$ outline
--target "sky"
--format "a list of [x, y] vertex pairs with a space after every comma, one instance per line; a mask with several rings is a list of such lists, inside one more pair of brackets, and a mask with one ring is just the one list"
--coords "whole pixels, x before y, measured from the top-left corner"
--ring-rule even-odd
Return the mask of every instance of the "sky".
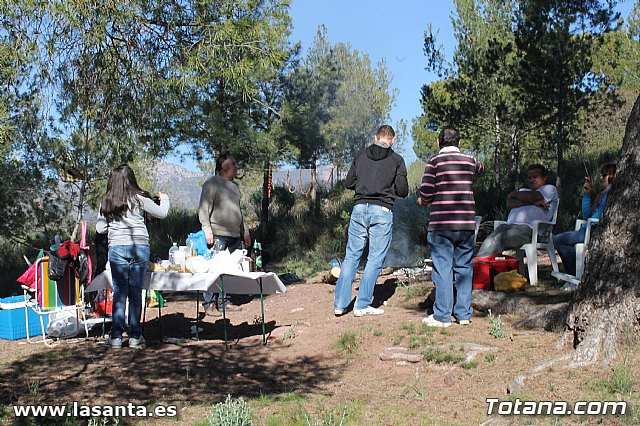
[[[455, 9], [453, 0], [397, 0], [393, 3], [386, 0], [292, 0], [290, 11], [293, 23], [292, 42], [300, 41], [304, 50], [312, 45], [318, 26], [324, 24], [327, 28], [327, 35], [330, 43], [335, 44], [341, 42], [350, 44], [352, 48], [369, 55], [373, 65], [384, 58], [388, 69], [393, 76], [392, 86], [398, 89], [399, 93], [391, 112], [391, 125], [402, 119], [406, 120], [410, 132], [411, 120], [423, 113], [420, 105], [421, 87], [438, 79], [436, 74], [425, 71], [426, 59], [423, 52], [424, 34], [430, 22], [433, 31], [437, 33], [437, 43], [442, 45], [446, 58], [451, 61], [456, 46], [456, 42], [451, 21], [451, 13]], [[414, 142], [409, 138], [402, 153], [407, 165], [417, 159], [412, 147]], [[635, 0], [619, 1], [618, 9], [624, 17], [629, 15]]]
[[[312, 44], [319, 25], [326, 25], [328, 39], [331, 44], [344, 43], [361, 52], [368, 54], [372, 64], [385, 59], [387, 70], [394, 76], [390, 86], [397, 88], [399, 92], [391, 111], [391, 125], [403, 118], [407, 123], [409, 132], [412, 119], [422, 113], [420, 102], [420, 90], [422, 86], [436, 80], [438, 76], [425, 70], [426, 60], [423, 52], [424, 34], [430, 23], [437, 36], [437, 42], [442, 45], [448, 61], [452, 58], [456, 43], [450, 16], [454, 8], [453, 0], [397, 0], [393, 2], [386, 0], [292, 0], [290, 11], [293, 26], [290, 38], [291, 43], [300, 42], [303, 48], [302, 57]], [[409, 134], [402, 153], [408, 165], [417, 159], [412, 148], [413, 144]], [[624, 16], [628, 16], [635, 0], [625, 0], [619, 2], [618, 8]], [[181, 165], [195, 171], [195, 163], [189, 159]], [[175, 157], [169, 161], [180, 163]]]
[[[450, 15], [454, 7], [452, 0], [399, 0], [392, 2], [385, 0], [292, 0], [290, 11], [293, 24], [293, 30], [290, 41], [300, 41], [304, 50], [312, 45], [318, 26], [325, 24], [329, 41], [333, 45], [340, 42], [350, 44], [353, 49], [369, 55], [372, 64], [385, 59], [387, 68], [393, 76], [391, 86], [397, 88], [399, 92], [391, 112], [391, 125], [404, 118], [410, 131], [412, 118], [421, 115], [420, 90], [423, 85], [435, 80], [437, 76], [425, 70], [426, 60], [423, 52], [424, 34], [430, 22], [434, 31], [438, 31], [437, 43], [442, 44], [448, 59], [452, 56], [455, 45]], [[412, 148], [413, 141], [409, 138], [402, 153], [408, 165], [417, 158]]]

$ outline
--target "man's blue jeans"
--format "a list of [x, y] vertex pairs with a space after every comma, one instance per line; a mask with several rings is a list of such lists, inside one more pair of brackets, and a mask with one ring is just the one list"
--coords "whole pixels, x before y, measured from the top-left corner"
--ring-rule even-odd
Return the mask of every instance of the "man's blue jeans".
[[[219, 251], [227, 249], [232, 252], [238, 249], [244, 249], [244, 244], [242, 238], [238, 237], [222, 236], [214, 236], [214, 242], [213, 246]], [[202, 306], [206, 309], [210, 304], [215, 303], [219, 305], [220, 309], [222, 308], [221, 303], [218, 299], [219, 299], [219, 293], [208, 292], [203, 292], [203, 297], [204, 301]], [[230, 299], [228, 294], [225, 294], [225, 303], [227, 303]]]
[[354, 309], [359, 310], [367, 308], [372, 302], [374, 286], [382, 265], [390, 246], [392, 235], [393, 214], [390, 209], [372, 204], [357, 204], [353, 208], [350, 220], [346, 253], [338, 281], [336, 285], [334, 309], [344, 309], [350, 304], [352, 296], [352, 285], [360, 259], [367, 242], [369, 243], [369, 250], [366, 264], [355, 303]]
[[108, 256], [111, 269], [113, 292], [113, 315], [110, 336], [114, 338], [121, 338], [125, 325], [125, 318], [126, 300], [129, 299], [128, 323], [129, 327], [128, 338], [140, 338], [141, 334], [140, 322], [142, 309], [142, 292], [150, 254], [150, 246], [140, 245], [129, 245], [127, 246], [117, 246], [109, 247]]
[[577, 231], [564, 232], [554, 236], [554, 246], [561, 258], [566, 273], [575, 276], [576, 272], [576, 250], [575, 245], [584, 242], [586, 233], [586, 228], [582, 228]]
[[[436, 290], [433, 318], [441, 322], [450, 323], [452, 311], [457, 320], [469, 320], [473, 312], [471, 305], [473, 266], [472, 260], [475, 237], [475, 231], [436, 231], [427, 233], [427, 240], [430, 247], [433, 264], [432, 277]], [[454, 305], [453, 283], [454, 279], [456, 283], [456, 300]]]

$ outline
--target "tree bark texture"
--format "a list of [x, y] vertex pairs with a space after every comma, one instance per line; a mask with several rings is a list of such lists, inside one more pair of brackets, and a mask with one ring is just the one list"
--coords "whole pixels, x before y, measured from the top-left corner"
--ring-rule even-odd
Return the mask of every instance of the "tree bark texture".
[[617, 172], [610, 190], [604, 215], [591, 238], [586, 261], [586, 268], [582, 283], [577, 290], [566, 320], [563, 342], [572, 342], [575, 348], [570, 365], [575, 367], [593, 364], [609, 365], [617, 356], [622, 342], [629, 334], [637, 335], [640, 331], [640, 214], [640, 146], [638, 141], [640, 122], [640, 96], [636, 101], [627, 123], [620, 159], [618, 163]]

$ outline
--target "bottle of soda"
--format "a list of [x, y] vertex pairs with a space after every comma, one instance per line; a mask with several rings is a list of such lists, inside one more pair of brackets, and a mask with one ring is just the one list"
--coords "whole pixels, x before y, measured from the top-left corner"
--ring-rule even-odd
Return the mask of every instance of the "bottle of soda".
[[251, 250], [250, 259], [251, 259], [250, 264], [250, 269], [252, 272], [257, 270], [257, 255], [259, 250], [258, 247], [258, 241], [256, 240], [253, 245], [253, 249]]
[[256, 242], [257, 246], [256, 253], [256, 270], [259, 271], [263, 271], [262, 253], [262, 249], [261, 244], [262, 243]]

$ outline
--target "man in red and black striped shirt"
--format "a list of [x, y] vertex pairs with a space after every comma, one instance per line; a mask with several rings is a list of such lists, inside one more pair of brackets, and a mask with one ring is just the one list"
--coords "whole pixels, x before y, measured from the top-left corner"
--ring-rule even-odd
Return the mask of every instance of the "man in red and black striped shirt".
[[[446, 127], [441, 130], [438, 140], [440, 151], [430, 159], [425, 168], [420, 189], [419, 205], [430, 205], [430, 219], [427, 236], [433, 263], [432, 277], [436, 288], [436, 295], [433, 314], [423, 319], [423, 323], [435, 327], [450, 327], [452, 312], [460, 324], [468, 325], [473, 311], [471, 307], [472, 277], [472, 258], [475, 241], [475, 204], [472, 186], [476, 178], [483, 174], [484, 166], [471, 156], [460, 152], [458, 147], [460, 138], [456, 128]], [[457, 295], [454, 307], [453, 284], [455, 279]]]

